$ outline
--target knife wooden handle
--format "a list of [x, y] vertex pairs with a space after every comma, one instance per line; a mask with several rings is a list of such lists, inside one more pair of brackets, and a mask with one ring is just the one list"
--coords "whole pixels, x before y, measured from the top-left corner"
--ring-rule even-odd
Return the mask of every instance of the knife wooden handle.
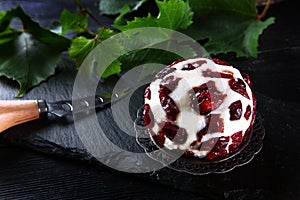
[[38, 105], [38, 101], [34, 100], [20, 100], [22, 101], [14, 100], [7, 100], [9, 101], [4, 100], [0, 100], [0, 133], [6, 130], [11, 127], [27, 122], [37, 119], [40, 117], [39, 109]]

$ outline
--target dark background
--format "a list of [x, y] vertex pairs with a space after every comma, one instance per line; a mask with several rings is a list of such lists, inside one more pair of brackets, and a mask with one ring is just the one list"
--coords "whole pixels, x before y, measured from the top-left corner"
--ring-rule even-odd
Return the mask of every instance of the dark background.
[[[299, 66], [300, 46], [299, 13], [296, 1], [289, 1], [285, 1], [271, 6], [268, 15], [276, 17], [276, 23], [267, 29], [260, 38], [259, 58], [237, 59], [229, 55], [221, 57], [249, 73], [254, 81], [254, 86], [258, 100], [258, 111], [261, 115], [266, 132], [263, 149], [250, 163], [225, 174], [220, 175], [194, 176], [165, 169], [152, 174], [138, 175], [120, 173], [107, 168], [94, 162], [79, 158], [57, 140], [50, 144], [45, 135], [33, 134], [38, 130], [30, 128], [30, 124], [15, 128], [1, 135], [0, 156], [0, 199], [124, 199], [187, 199], [191, 198], [196, 199], [300, 199], [300, 176], [299, 171], [300, 163], [300, 154], [298, 149], [300, 145], [299, 108], [299, 96], [300, 88], [298, 71]], [[39, 0], [21, 1], [1, 1], [0, 2], [0, 10], [6, 10], [20, 3], [25, 11], [46, 28], [53, 21], [58, 19], [63, 7], [75, 11], [74, 1], [43, 1]], [[13, 97], [17, 90], [16, 85], [1, 76], [0, 81], [0, 93], [2, 99], [8, 99]], [[32, 98], [47, 87], [52, 87], [54, 82], [58, 80], [65, 69], [62, 66], [62, 72], [58, 71], [57, 77], [51, 79], [39, 88], [35, 89], [28, 94], [28, 98]], [[97, 14], [97, 1], [85, 1]], [[57, 132], [53, 127], [49, 126], [48, 132], [53, 128], [53, 135], [59, 135], [63, 138], [66, 134]], [[109, 26], [113, 19], [106, 17], [101, 17], [102, 21]], [[65, 97], [69, 96], [71, 91], [66, 91]], [[92, 23], [91, 27], [97, 25]]]

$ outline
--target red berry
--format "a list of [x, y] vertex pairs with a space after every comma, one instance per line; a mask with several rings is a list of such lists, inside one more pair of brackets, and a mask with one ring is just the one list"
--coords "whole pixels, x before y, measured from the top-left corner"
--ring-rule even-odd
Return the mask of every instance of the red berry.
[[192, 107], [196, 112], [200, 112], [201, 115], [206, 115], [220, 106], [226, 96], [226, 94], [221, 94], [223, 93], [219, 92], [215, 85], [215, 81], [209, 81], [205, 84], [203, 84], [197, 87], [194, 87], [189, 93], [189, 95], [192, 101]]
[[157, 79], [161, 79], [167, 75], [175, 71], [177, 69], [175, 68], [165, 68], [160, 71], [160, 72], [155, 75], [156, 80]]
[[220, 156], [224, 156], [228, 153], [226, 149], [227, 146], [229, 141], [229, 137], [220, 137], [215, 145], [211, 151], [207, 154], [206, 158], [210, 160], [211, 160], [215, 158]]
[[230, 120], [232, 121], [235, 120], [239, 120], [241, 118], [243, 110], [242, 112], [242, 104], [240, 100], [233, 102], [229, 107], [230, 116]]
[[247, 73], [243, 72], [241, 72], [241, 74], [245, 82], [251, 87], [252, 87], [252, 82], [250, 77]]
[[233, 78], [233, 73], [231, 72], [215, 72], [210, 69], [208, 69], [204, 71], [203, 70], [202, 74], [204, 77], [217, 78], [224, 78], [229, 79]]
[[248, 120], [251, 114], [251, 109], [250, 105], [248, 105], [245, 112], [244, 116], [246, 120]]
[[194, 65], [190, 64], [185, 65], [182, 69], [182, 70], [186, 71], [190, 70], [194, 70], [195, 69]]
[[208, 129], [207, 132], [211, 134], [212, 133], [220, 132], [223, 133], [224, 131], [224, 122], [223, 118], [220, 117], [220, 114], [212, 114], [211, 113], [210, 118]]
[[150, 100], [151, 100], [151, 93], [150, 86], [148, 86], [145, 91], [144, 96], [144, 98], [146, 98]]
[[237, 80], [233, 79], [230, 79], [229, 81], [229, 85], [232, 90], [236, 92], [249, 99], [250, 99], [247, 93], [246, 89], [246, 85], [244, 81], [242, 79], [238, 78]]
[[144, 107], [143, 114], [142, 116], [145, 123], [145, 127], [146, 126], [150, 128], [152, 128], [154, 125], [154, 117], [149, 104], [145, 104]]
[[214, 58], [212, 59], [216, 64], [223, 65], [231, 66], [231, 64], [225, 61], [219, 60], [221, 59]]
[[243, 138], [242, 131], [238, 131], [240, 132], [235, 133], [231, 136], [232, 142], [232, 143], [229, 147], [229, 151], [231, 152], [235, 150], [242, 142]]
[[170, 96], [162, 94], [158, 97], [160, 98], [160, 102], [164, 111], [165, 111], [168, 119], [174, 121], [176, 120], [178, 113], [179, 115], [179, 110], [176, 104], [173, 99]]

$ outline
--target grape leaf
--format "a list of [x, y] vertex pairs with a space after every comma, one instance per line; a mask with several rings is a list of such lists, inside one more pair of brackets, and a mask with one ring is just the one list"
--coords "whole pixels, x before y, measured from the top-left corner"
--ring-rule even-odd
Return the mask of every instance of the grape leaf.
[[[114, 60], [102, 74], [101, 76], [102, 78], [106, 78], [110, 76], [115, 74], [119, 74], [121, 71], [121, 67], [122, 63], [118, 60]], [[98, 68], [98, 74], [100, 70]]]
[[192, 21], [193, 13], [188, 3], [183, 1], [184, 0], [160, 1], [157, 0], [156, 3], [159, 9], [159, 13], [157, 17], [154, 17], [149, 13], [147, 17], [143, 18], [136, 18], [132, 21], [128, 21], [126, 25], [124, 25], [114, 24], [114, 27], [122, 31], [124, 31], [137, 28], [146, 27], [159, 27], [171, 29], [176, 30], [186, 29], [188, 27], [192, 24]]
[[87, 27], [88, 27], [88, 14], [80, 11], [76, 13], [72, 13], [69, 11], [65, 9], [64, 9], [60, 17], [60, 21], [62, 29], [62, 35], [66, 35], [64, 34], [69, 30], [71, 30], [77, 32], [85, 32]]
[[197, 40], [201, 40], [208, 39], [208, 42], [204, 44], [204, 48], [210, 53], [213, 54], [235, 52], [238, 57], [245, 56], [250, 56], [257, 57], [258, 38], [265, 28], [274, 23], [274, 18], [269, 18], [263, 22], [257, 19], [256, 0], [214, 0], [215, 1], [207, 0], [189, 0], [190, 4], [195, 13], [193, 20], [194, 22], [188, 29], [183, 31], [185, 33]]
[[118, 15], [114, 21], [114, 25], [126, 25], [127, 20], [126, 20], [124, 16], [129, 13], [130, 13], [131, 10], [129, 6], [127, 5], [125, 6], [124, 6], [120, 12], [119, 17]]
[[109, 38], [114, 35], [115, 35], [115, 32], [112, 30], [104, 28], [99, 28], [98, 31], [98, 37], [97, 35], [98, 40], [103, 41]]
[[70, 57], [75, 63], [78, 69], [88, 54], [101, 42], [115, 34], [113, 30], [103, 28], [99, 28], [97, 37], [93, 39], [88, 39], [83, 36], [78, 37], [73, 40], [70, 47], [69, 52]]
[[135, 10], [137, 10], [146, 0], [101, 0], [99, 6], [99, 8], [101, 12], [101, 14], [114, 15], [119, 14], [124, 6], [128, 5], [132, 11]]
[[76, 65], [78, 69], [82, 63], [91, 50], [95, 48], [95, 47], [98, 43], [96, 40], [92, 39], [88, 39], [82, 36], [75, 38], [72, 42], [69, 50], [69, 54], [71, 59], [74, 60], [74, 61]]
[[[1, 13], [0, 24], [0, 69], [0, 75], [2, 75], [17, 81], [21, 87], [16, 97], [21, 97], [25, 92], [34, 86], [38, 85], [49, 77], [55, 73], [56, 64], [60, 58], [60, 53], [68, 48], [70, 42], [69, 40], [40, 27], [36, 22], [32, 21], [30, 17], [24, 13], [24, 12], [20, 6], [8, 11], [3, 15]], [[20, 31], [14, 30], [9, 27], [10, 21], [17, 16], [22, 21], [24, 30]]]
[[[99, 28], [97, 37], [93, 39], [88, 39], [82, 36], [78, 37], [73, 40], [70, 48], [69, 51], [70, 58], [75, 61], [76, 66], [79, 68], [89, 53], [99, 44], [103, 41], [107, 39], [115, 34], [113, 30], [103, 28]], [[121, 72], [121, 62], [118, 60], [114, 60], [109, 66], [102, 74], [102, 78], [106, 78], [114, 74], [117, 74]], [[107, 50], [112, 52], [115, 51], [113, 50], [118, 51], [118, 50], [123, 51], [122, 47], [121, 46], [116, 44], [116, 46], [112, 47], [107, 47]], [[103, 72], [99, 69], [98, 69], [98, 73]], [[109, 48], [115, 48], [114, 50]], [[102, 67], [99, 64], [99, 68]], [[94, 71], [91, 68], [90, 71]], [[93, 67], [93, 65], [90, 66]]]

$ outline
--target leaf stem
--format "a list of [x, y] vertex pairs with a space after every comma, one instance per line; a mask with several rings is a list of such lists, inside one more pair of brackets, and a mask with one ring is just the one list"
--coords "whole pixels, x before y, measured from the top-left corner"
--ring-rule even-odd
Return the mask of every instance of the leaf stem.
[[81, 13], [87, 13], [97, 24], [106, 29], [110, 29], [102, 23], [92, 14], [90, 10], [83, 8], [82, 10], [81, 8]]
[[97, 41], [99, 37], [98, 34], [95, 34], [94, 41], [96, 42]]
[[257, 15], [257, 19], [262, 19], [266, 14], [271, 4], [272, 0], [268, 0], [264, 8], [264, 9], [261, 14]]
[[80, 0], [74, 0], [80, 10], [83, 9], [83, 6]]
[[76, 24], [81, 28], [83, 29], [89, 34], [93, 36], [97, 35], [96, 34], [89, 30], [89, 29], [85, 27], [80, 23]]

